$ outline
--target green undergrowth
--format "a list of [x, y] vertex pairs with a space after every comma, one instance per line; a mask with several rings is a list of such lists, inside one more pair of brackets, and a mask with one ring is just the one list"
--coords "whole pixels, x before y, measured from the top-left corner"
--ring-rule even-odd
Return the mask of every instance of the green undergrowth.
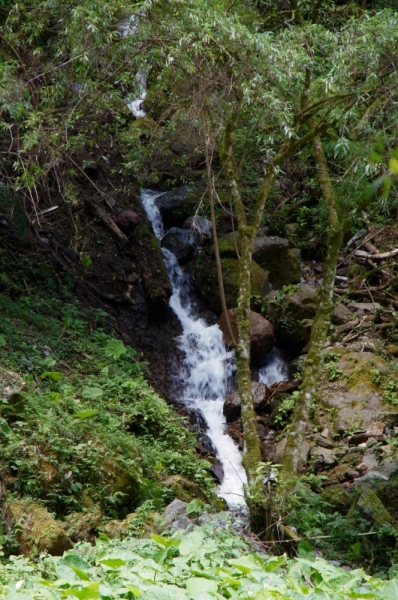
[[158, 509], [175, 496], [163, 482], [166, 477], [178, 475], [195, 482], [204, 494], [212, 494], [213, 485], [207, 471], [208, 463], [196, 457], [194, 437], [183, 424], [183, 420], [154, 391], [144, 378], [146, 365], [138, 360], [136, 352], [111, 336], [110, 318], [105, 312], [96, 310], [84, 311], [71, 301], [34, 293], [12, 297], [0, 294], [0, 376], [6, 369], [20, 376], [22, 389], [7, 399], [6, 394], [0, 400], [0, 471], [4, 499], [27, 498], [39, 501], [58, 516], [86, 509], [99, 508], [103, 514], [120, 519], [146, 501], [151, 501]]
[[262, 600], [298, 600], [306, 598], [316, 598], [320, 600], [371, 599], [395, 600], [398, 596], [398, 580], [393, 569], [389, 581], [370, 577], [360, 569], [346, 571], [316, 556], [310, 545], [301, 544], [298, 558], [289, 559], [284, 555], [276, 557], [256, 553], [225, 524], [220, 526], [220, 518], [190, 532], [180, 531], [169, 537], [152, 535], [152, 539], [112, 541], [101, 535], [94, 546], [82, 542], [62, 557], [42, 556], [36, 565], [21, 557], [13, 557], [0, 567], [0, 597], [12, 600], [77, 598], [82, 599], [101, 599], [182, 600], [247, 599]]

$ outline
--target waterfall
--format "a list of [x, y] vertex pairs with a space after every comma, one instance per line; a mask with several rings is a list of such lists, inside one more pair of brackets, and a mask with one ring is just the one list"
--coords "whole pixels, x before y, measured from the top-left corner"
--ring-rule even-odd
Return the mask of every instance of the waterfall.
[[263, 383], [269, 386], [275, 383], [283, 381], [287, 381], [289, 377], [288, 369], [285, 363], [279, 355], [278, 351], [274, 347], [274, 349], [270, 351], [266, 357], [265, 362], [263, 366], [259, 371], [259, 382]]
[[[162, 252], [171, 283], [172, 291], [170, 306], [180, 321], [183, 331], [178, 340], [178, 344], [184, 355], [183, 363], [180, 367], [180, 377], [183, 387], [181, 399], [188, 408], [200, 411], [208, 426], [207, 434], [212, 442], [224, 470], [224, 477], [219, 489], [219, 495], [225, 499], [230, 507], [244, 505], [243, 486], [246, 482], [246, 475], [241, 462], [241, 454], [231, 437], [224, 433], [225, 421], [223, 414], [223, 406], [227, 393], [228, 381], [235, 369], [234, 352], [226, 350], [221, 331], [217, 324], [209, 326], [203, 319], [198, 316], [195, 308], [189, 276], [183, 272], [175, 256], [163, 247]], [[155, 235], [160, 242], [164, 234], [163, 221], [155, 199], [162, 194], [148, 190], [141, 190], [142, 203], [152, 226]], [[272, 383], [271, 378], [285, 379], [286, 373], [283, 374], [282, 362], [274, 352], [267, 364], [260, 372], [260, 377], [268, 384]]]

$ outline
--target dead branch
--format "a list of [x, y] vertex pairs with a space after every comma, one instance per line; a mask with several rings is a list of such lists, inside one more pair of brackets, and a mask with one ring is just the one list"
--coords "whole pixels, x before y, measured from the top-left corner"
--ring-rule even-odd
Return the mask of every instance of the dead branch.
[[129, 243], [129, 239], [127, 237], [119, 228], [103, 207], [99, 205], [92, 201], [85, 200], [86, 205], [87, 205], [92, 213], [99, 218], [104, 225], [111, 231], [114, 236], [121, 244], [125, 246]]

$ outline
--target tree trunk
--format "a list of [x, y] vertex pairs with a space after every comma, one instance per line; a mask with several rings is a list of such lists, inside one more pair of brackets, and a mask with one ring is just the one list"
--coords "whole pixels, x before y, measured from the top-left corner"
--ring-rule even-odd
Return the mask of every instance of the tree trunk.
[[327, 206], [329, 228], [327, 242], [327, 251], [323, 269], [323, 282], [319, 292], [317, 310], [312, 329], [310, 339], [308, 356], [306, 360], [303, 375], [303, 381], [300, 387], [300, 394], [294, 411], [293, 420], [289, 433], [282, 463], [281, 480], [284, 485], [284, 495], [294, 488], [296, 481], [306, 457], [303, 453], [303, 444], [305, 440], [307, 425], [310, 419], [310, 411], [317, 394], [319, 376], [323, 363], [323, 352], [329, 330], [334, 307], [333, 294], [334, 283], [342, 239], [341, 227], [338, 216], [333, 186], [329, 173], [327, 162], [322, 146], [321, 140], [318, 135], [313, 141], [314, 150], [321, 189]]

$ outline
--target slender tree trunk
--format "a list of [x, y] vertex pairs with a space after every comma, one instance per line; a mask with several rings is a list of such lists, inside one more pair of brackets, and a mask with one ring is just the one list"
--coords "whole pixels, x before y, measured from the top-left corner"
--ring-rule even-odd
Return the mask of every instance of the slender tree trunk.
[[312, 404], [315, 399], [318, 388], [319, 376], [323, 363], [323, 356], [325, 344], [329, 330], [334, 307], [333, 290], [340, 247], [342, 240], [342, 234], [336, 206], [334, 191], [320, 137], [316, 136], [313, 141], [313, 145], [321, 189], [327, 206], [329, 227], [327, 243], [327, 251], [323, 269], [323, 282], [319, 292], [317, 310], [312, 329], [309, 346], [309, 352], [305, 364], [302, 383], [284, 453], [281, 472], [281, 480], [285, 486], [284, 491], [285, 495], [295, 487], [297, 477], [306, 458], [303, 454], [303, 447]]

